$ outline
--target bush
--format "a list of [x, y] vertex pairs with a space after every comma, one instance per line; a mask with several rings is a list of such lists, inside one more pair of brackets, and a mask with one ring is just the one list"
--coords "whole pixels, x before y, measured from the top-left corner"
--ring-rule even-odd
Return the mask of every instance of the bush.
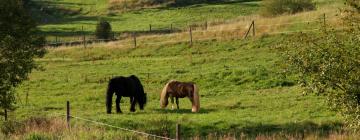
[[24, 126], [24, 125], [18, 122], [14, 121], [6, 121], [1, 124], [2, 125], [1, 128], [1, 133], [6, 134], [4, 135], [9, 135], [14, 133], [17, 132], [22, 131], [22, 130]]
[[110, 23], [106, 21], [100, 20], [102, 21], [99, 21], [98, 25], [97, 23], [95, 34], [97, 39], [111, 39], [112, 30], [111, 27]]
[[263, 6], [261, 11], [261, 15], [266, 16], [273, 16], [285, 14], [294, 14], [300, 12], [312, 10], [316, 9], [315, 4], [311, 1], [313, 0], [266, 0], [263, 2]]
[[298, 79], [301, 85], [305, 88], [305, 92], [313, 92], [319, 95], [327, 96], [330, 106], [342, 113], [342, 114], [346, 119], [347, 124], [352, 128], [360, 128], [360, 49], [360, 30], [358, 26], [350, 26], [349, 29], [342, 31], [324, 31], [319, 34], [300, 34], [295, 36], [285, 44], [283, 44], [283, 48], [288, 48], [284, 55], [287, 61], [285, 61], [289, 71], [299, 75]]

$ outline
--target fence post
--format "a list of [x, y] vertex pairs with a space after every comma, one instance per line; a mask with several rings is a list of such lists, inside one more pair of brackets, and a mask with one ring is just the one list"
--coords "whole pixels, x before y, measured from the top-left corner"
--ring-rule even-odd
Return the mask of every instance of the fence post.
[[135, 49], [137, 46], [136, 35], [137, 34], [133, 33], [134, 46]]
[[252, 25], [253, 29], [253, 37], [255, 37], [255, 21], [253, 19], [252, 23], [253, 27]]
[[29, 85], [27, 85], [26, 100], [25, 98], [26, 102], [25, 100], [26, 104], [27, 106], [28, 104], [28, 100], [29, 92], [30, 88], [29, 90]]
[[192, 33], [192, 26], [190, 24], [190, 31], [189, 29], [190, 35], [190, 48], [193, 44], [193, 40]]
[[86, 49], [86, 39], [83, 26], [82, 25], [82, 30], [83, 40], [83, 44]]
[[208, 22], [206, 20], [205, 25], [205, 30], [209, 29], [208, 28]]
[[[253, 20], [248, 30], [245, 34], [244, 39], [246, 39], [252, 27], [253, 28], [254, 28], [253, 25], [254, 27], [254, 22]], [[255, 34], [255, 30], [253, 29], [253, 34]]]
[[7, 109], [4, 109], [4, 116], [6, 122], [7, 120]]
[[170, 27], [170, 32], [173, 32], [173, 24], [171, 24]]
[[67, 112], [66, 116], [67, 124], [68, 128], [70, 128], [70, 103], [71, 102], [67, 101], [67, 105], [66, 109], [67, 107]]
[[58, 38], [56, 34], [55, 36], [55, 45], [56, 43], [55, 47], [59, 46], [58, 45]]
[[325, 32], [326, 30], [326, 14], [324, 12], [323, 17], [323, 21]]
[[150, 23], [149, 25], [149, 31], [151, 32], [152, 31], [152, 27]]
[[180, 130], [180, 124], [176, 124], [176, 140], [180, 140], [181, 136], [180, 135], [181, 131]]

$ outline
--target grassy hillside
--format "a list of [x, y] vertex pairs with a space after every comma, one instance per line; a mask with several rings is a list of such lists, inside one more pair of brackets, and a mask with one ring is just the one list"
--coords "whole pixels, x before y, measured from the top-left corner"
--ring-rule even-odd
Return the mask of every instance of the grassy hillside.
[[[159, 34], [142, 36], [138, 38], [138, 46], [134, 49], [131, 38], [114, 42], [89, 45], [85, 48], [81, 46], [69, 47], [48, 48], [48, 54], [43, 58], [37, 60], [43, 68], [31, 73], [29, 80], [25, 82], [17, 89], [18, 109], [10, 114], [10, 118], [24, 122], [27, 129], [14, 133], [10, 138], [17, 139], [31, 138], [66, 139], [123, 139], [127, 138], [144, 139], [148, 138], [128, 132], [91, 123], [82, 120], [71, 119], [72, 131], [67, 131], [64, 118], [66, 100], [71, 102], [71, 114], [75, 116], [93, 120], [117, 126], [141, 131], [162, 136], [175, 137], [175, 124], [180, 123], [183, 138], [216, 139], [237, 138], [292, 139], [309, 139], [342, 138], [355, 139], [358, 135], [345, 135], [343, 127], [343, 119], [327, 107], [324, 97], [311, 94], [305, 96], [293, 76], [283, 76], [281, 64], [281, 50], [276, 49], [276, 45], [292, 36], [280, 33], [302, 30], [309, 30], [320, 29], [322, 25], [321, 18], [324, 12], [328, 16], [327, 25], [340, 25], [335, 8], [340, 5], [338, 0], [331, 1], [317, 0], [319, 10], [293, 15], [287, 15], [271, 18], [264, 18], [256, 16], [260, 1], [254, 1], [229, 3], [203, 4], [175, 8], [169, 7], [143, 9], [122, 13], [108, 13], [107, 8], [107, 1], [97, 0], [67, 0], [55, 1], [49, 0], [48, 2], [63, 9], [77, 11], [73, 16], [59, 14], [59, 21], [42, 25], [41, 29], [48, 33], [70, 36], [72, 31], [79, 31], [83, 25], [87, 33], [92, 32], [99, 17], [110, 20], [115, 31], [138, 31], [147, 30], [150, 23], [155, 28], [165, 28], [172, 24], [176, 27], [185, 28], [189, 23], [209, 21], [228, 21], [217, 25], [213, 25], [207, 30], [193, 31], [194, 43], [190, 48], [188, 43], [189, 37], [188, 31], [169, 34]], [[148, 103], [144, 111], [130, 112], [129, 99], [123, 98], [121, 104], [123, 114], [113, 114], [109, 115], [105, 113], [105, 94], [108, 78], [120, 75], [127, 76], [133, 74], [139, 76], [148, 95]], [[172, 79], [183, 81], [193, 81], [199, 85], [201, 98], [201, 108], [199, 113], [190, 113], [191, 102], [187, 99], [180, 99], [180, 110], [160, 109], [159, 100], [160, 93], [165, 83]], [[243, 35], [252, 19], [256, 19], [256, 37], [243, 40]], [[9, 138], [0, 134], [0, 138]]]
[[[279, 59], [279, 53], [270, 47], [287, 36], [277, 36], [263, 39], [244, 41], [240, 40], [219, 42], [215, 41], [199, 41], [191, 48], [182, 43], [171, 45], [162, 45], [136, 48], [102, 47], [95, 46], [88, 48], [79, 47], [50, 49], [47, 57], [37, 60], [44, 66], [45, 71], [33, 71], [29, 81], [25, 82], [18, 90], [19, 96], [19, 108], [11, 114], [20, 119], [32, 116], [56, 116], [60, 113], [65, 113], [65, 104], [68, 99], [71, 103], [72, 115], [108, 123], [114, 125], [161, 135], [165, 134], [174, 138], [175, 123], [181, 123], [184, 137], [197, 136], [204, 137], [215, 134], [222, 136], [229, 134], [238, 136], [242, 134], [251, 137], [262, 135], [270, 135], [274, 133], [282, 133], [293, 136], [303, 133], [318, 136], [327, 136], [327, 133], [339, 131], [341, 124], [341, 118], [327, 108], [322, 97], [312, 95], [304, 96], [299, 88], [291, 77], [285, 78], [280, 75], [280, 66], [276, 63]], [[108, 78], [117, 75], [130, 75], [132, 74], [138, 75], [143, 83], [145, 90], [148, 94], [148, 103], [145, 110], [134, 113], [129, 112], [129, 99], [123, 97], [121, 106], [124, 114], [105, 115], [105, 92]], [[183, 81], [194, 81], [199, 85], [201, 97], [201, 110], [198, 114], [191, 113], [189, 100], [184, 98], [180, 100], [180, 110], [163, 110], [159, 108], [159, 94], [165, 83], [172, 78]], [[124, 136], [124, 131], [109, 131], [113, 136]], [[73, 120], [72, 124], [93, 125], [79, 120]], [[28, 104], [26, 104], [26, 93], [29, 93]], [[100, 54], [104, 56], [101, 60], [96, 59]]]
[[[180, 7], [165, 7], [137, 10], [123, 13], [113, 12], [109, 12], [106, 7], [108, 3], [103, 0], [96, 1], [92, 0], [84, 2], [80, 1], [72, 1], [65, 0], [61, 1], [49, 1], [49, 3], [37, 3], [44, 6], [48, 4], [53, 6], [54, 13], [61, 13], [64, 8], [68, 10], [81, 11], [77, 14], [73, 15], [55, 15], [55, 19], [49, 23], [41, 26], [40, 27], [45, 33], [60, 36], [74, 36], [74, 33], [81, 32], [83, 26], [85, 34], [92, 34], [95, 30], [96, 24], [100, 18], [110, 21], [113, 31], [117, 32], [132, 31], [140, 31], [149, 30], [149, 24], [152, 24], [152, 30], [161, 29], [169, 29], [172, 23], [173, 28], [182, 29], [191, 24], [208, 21], [209, 23], [214, 22], [222, 21], [235, 18], [240, 16], [252, 14], [257, 11], [259, 2], [243, 2], [241, 1], [233, 3], [202, 4], [192, 6]], [[42, 21], [46, 21], [46, 19], [42, 19]]]

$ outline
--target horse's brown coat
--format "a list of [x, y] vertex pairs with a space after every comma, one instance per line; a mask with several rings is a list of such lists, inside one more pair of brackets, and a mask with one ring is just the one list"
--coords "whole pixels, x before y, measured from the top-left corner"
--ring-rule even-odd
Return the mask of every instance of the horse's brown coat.
[[161, 102], [161, 107], [164, 108], [168, 105], [168, 98], [170, 97], [173, 105], [173, 98], [176, 98], [176, 102], [178, 109], [179, 107], [178, 102], [178, 98], [183, 98], [188, 97], [192, 103], [192, 112], [198, 112], [200, 108], [200, 102], [199, 98], [198, 89], [196, 85], [194, 83], [190, 82], [181, 82], [173, 80], [172, 80], [168, 82], [163, 89], [161, 95], [160, 104]]
[[189, 97], [193, 97], [194, 88], [193, 84], [195, 83], [188, 82], [184, 82], [172, 81], [174, 82], [170, 82], [168, 86], [169, 87], [167, 93], [168, 91], [168, 95], [174, 97], [180, 98]]

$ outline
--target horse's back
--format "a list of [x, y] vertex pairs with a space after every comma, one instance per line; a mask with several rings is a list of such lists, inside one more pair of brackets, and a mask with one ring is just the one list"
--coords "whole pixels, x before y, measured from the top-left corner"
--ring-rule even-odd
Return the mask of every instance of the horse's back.
[[172, 93], [174, 97], [176, 97], [183, 98], [188, 96], [192, 96], [194, 89], [194, 83], [192, 82], [182, 82], [174, 80], [172, 80], [168, 83], [169, 89], [168, 89], [169, 91], [168, 92]]

